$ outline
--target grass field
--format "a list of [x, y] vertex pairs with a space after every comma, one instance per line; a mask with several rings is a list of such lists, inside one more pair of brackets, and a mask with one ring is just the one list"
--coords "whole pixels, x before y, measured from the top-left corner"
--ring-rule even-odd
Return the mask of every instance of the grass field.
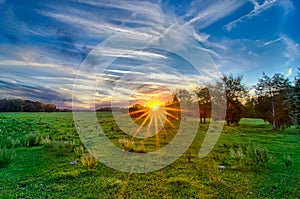
[[[94, 169], [89, 169], [82, 162], [82, 156], [86, 155], [87, 149], [80, 155], [80, 140], [73, 122], [72, 113], [0, 113], [0, 198], [300, 198], [300, 129], [290, 128], [285, 131], [272, 131], [271, 126], [259, 119], [242, 119], [240, 125], [231, 127], [225, 126], [218, 143], [210, 154], [202, 159], [198, 159], [198, 153], [209, 124], [200, 125], [195, 140], [185, 154], [172, 164], [160, 170], [144, 174], [127, 173], [114, 170], [99, 162]], [[99, 122], [106, 135], [112, 142], [121, 147], [120, 138], [126, 139], [126, 135], [118, 129], [110, 113], [98, 113]], [[140, 140], [135, 140], [135, 145], [131, 149], [136, 152], [145, 152], [155, 150], [155, 138], [150, 138], [141, 144]], [[168, 143], [176, 133], [176, 129], [167, 129], [160, 133], [160, 139], [163, 145]], [[4, 159], [4, 153], [11, 154], [11, 161]]]

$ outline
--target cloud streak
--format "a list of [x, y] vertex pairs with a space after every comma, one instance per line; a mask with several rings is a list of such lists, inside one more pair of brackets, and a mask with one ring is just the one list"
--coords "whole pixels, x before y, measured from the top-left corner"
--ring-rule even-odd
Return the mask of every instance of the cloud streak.
[[[197, 23], [198, 28], [204, 28], [208, 26], [222, 18], [231, 14], [235, 11], [241, 6], [245, 3], [245, 1], [237, 0], [226, 0], [222, 1], [218, 0], [220, 1], [214, 1], [214, 3], [207, 6], [204, 10], [200, 10], [198, 14], [194, 17], [186, 22], [184, 25], [187, 26]], [[199, 6], [199, 4], [203, 4], [204, 2], [202, 1], [198, 1], [200, 2], [195, 2], [193, 6]], [[223, 10], [222, 11], [222, 12], [219, 11]]]
[[226, 25], [225, 26], [226, 30], [229, 31], [230, 31], [238, 25], [238, 24], [243, 23], [247, 20], [253, 17], [258, 15], [268, 9], [278, 1], [276, 0], [265, 0], [263, 4], [260, 5], [256, 0], [252, 0], [249, 2], [253, 3], [254, 7], [254, 9], [250, 12], [247, 14], [240, 17], [239, 18], [232, 21]]

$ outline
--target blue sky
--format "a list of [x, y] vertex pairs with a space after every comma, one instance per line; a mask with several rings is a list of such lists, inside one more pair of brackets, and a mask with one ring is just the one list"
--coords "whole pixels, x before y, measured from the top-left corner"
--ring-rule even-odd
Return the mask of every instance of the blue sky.
[[[151, 39], [153, 35], [158, 35], [163, 43], [162, 33], [151, 27], [168, 30], [173, 30], [191, 38], [199, 44], [199, 49], [209, 55], [215, 65], [210, 70], [216, 70], [220, 73], [244, 74], [244, 82], [250, 86], [254, 85], [263, 72], [272, 75], [278, 71], [292, 79], [296, 73], [296, 68], [300, 66], [300, 25], [299, 14], [300, 4], [297, 0], [219, 0], [211, 1], [205, 0], [183, 1], [147, 1], [133, 0], [127, 1], [101, 0], [68, 0], [64, 1], [50, 0], [35, 1], [21, 0], [0, 0], [0, 98], [19, 98], [37, 100], [56, 103], [63, 107], [70, 107], [75, 76], [79, 73], [77, 82], [83, 90], [96, 90], [88, 86], [104, 71], [96, 70], [83, 72], [80, 68], [85, 60], [89, 58], [93, 49], [116, 34], [130, 34], [133, 38], [146, 37], [136, 29], [145, 28], [150, 31], [146, 33]], [[180, 74], [187, 73], [190, 79], [197, 78], [189, 68], [187, 62], [178, 56], [163, 50], [157, 51], [149, 49], [135, 53], [135, 60], [125, 56], [116, 46], [109, 50], [106, 45], [105, 51], [101, 51], [101, 56], [118, 57], [105, 72], [105, 79], [102, 88], [97, 88], [96, 93], [107, 103], [111, 100], [110, 96], [117, 81], [125, 74], [138, 75], [145, 74], [156, 74], [157, 83], [169, 88], [169, 85], [174, 84], [174, 72], [172, 77], [163, 66], [155, 73], [155, 66], [150, 66], [154, 59], [165, 60], [154, 62], [166, 65], [171, 65]], [[178, 45], [183, 47], [192, 43], [174, 38], [166, 46]], [[75, 96], [77, 103], [90, 103], [91, 99]], [[124, 79], [132, 84], [141, 82], [130, 80], [131, 76], [127, 75]], [[206, 71], [208, 66], [204, 64], [201, 72]], [[143, 79], [148, 84], [152, 84], [150, 80]], [[133, 71], [130, 67], [135, 67], [137, 71]], [[123, 87], [119, 92], [125, 92]], [[143, 64], [145, 67], [136, 67]], [[177, 81], [176, 86], [181, 86]]]

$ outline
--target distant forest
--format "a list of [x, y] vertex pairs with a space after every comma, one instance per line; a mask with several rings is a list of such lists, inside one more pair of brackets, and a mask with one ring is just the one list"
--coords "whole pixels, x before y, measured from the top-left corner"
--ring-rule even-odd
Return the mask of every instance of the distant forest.
[[43, 103], [38, 101], [25, 100], [19, 99], [0, 99], [0, 112], [52, 112], [61, 111], [57, 109], [55, 104], [52, 103], [48, 104]]

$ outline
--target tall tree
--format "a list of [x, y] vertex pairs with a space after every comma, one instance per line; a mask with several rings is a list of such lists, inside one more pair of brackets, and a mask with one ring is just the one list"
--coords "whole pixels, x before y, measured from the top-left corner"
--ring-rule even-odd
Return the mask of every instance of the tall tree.
[[237, 124], [240, 120], [242, 116], [242, 108], [243, 106], [241, 102], [247, 95], [247, 92], [246, 87], [242, 82], [243, 77], [242, 75], [238, 75], [234, 77], [232, 74], [228, 75], [223, 74], [222, 80], [225, 86], [225, 91], [226, 95], [227, 103], [226, 117], [227, 125], [229, 125], [233, 123]]
[[265, 73], [263, 73], [263, 77], [259, 79], [257, 84], [255, 87], [257, 96], [256, 103], [256, 110], [259, 114], [264, 120], [269, 122], [273, 124], [273, 129], [276, 130], [280, 128], [284, 128], [291, 125], [291, 121], [288, 116], [289, 110], [290, 105], [286, 103], [288, 94], [290, 90], [291, 86], [290, 81], [281, 74], [277, 73], [272, 76], [274, 77], [270, 77]]
[[211, 99], [208, 87], [199, 87], [197, 88], [196, 88], [194, 92], [195, 92], [197, 96], [197, 100], [199, 107], [200, 124], [201, 123], [206, 123], [206, 118], [207, 118], [211, 116]]
[[244, 104], [242, 112], [243, 112], [243, 117], [248, 118], [254, 118], [256, 117], [255, 110], [255, 100], [252, 96], [251, 98], [247, 98], [245, 104]]
[[173, 108], [174, 110], [175, 111], [169, 110], [168, 111], [169, 113], [179, 119], [181, 119], [181, 112], [183, 111], [187, 111], [184, 109], [191, 109], [192, 103], [192, 95], [188, 90], [184, 89], [176, 89], [172, 95], [172, 101], [171, 103], [167, 103], [165, 106], [169, 108]]
[[293, 124], [298, 125], [296, 126], [300, 127], [300, 68], [298, 68], [298, 73], [294, 80], [294, 86], [291, 88], [289, 93], [288, 94], [288, 98], [286, 102], [286, 103], [290, 105], [289, 112], [290, 119], [292, 120]]
[[45, 107], [45, 111], [48, 112], [55, 112], [56, 110], [56, 105], [51, 103], [52, 104], [46, 104]]

